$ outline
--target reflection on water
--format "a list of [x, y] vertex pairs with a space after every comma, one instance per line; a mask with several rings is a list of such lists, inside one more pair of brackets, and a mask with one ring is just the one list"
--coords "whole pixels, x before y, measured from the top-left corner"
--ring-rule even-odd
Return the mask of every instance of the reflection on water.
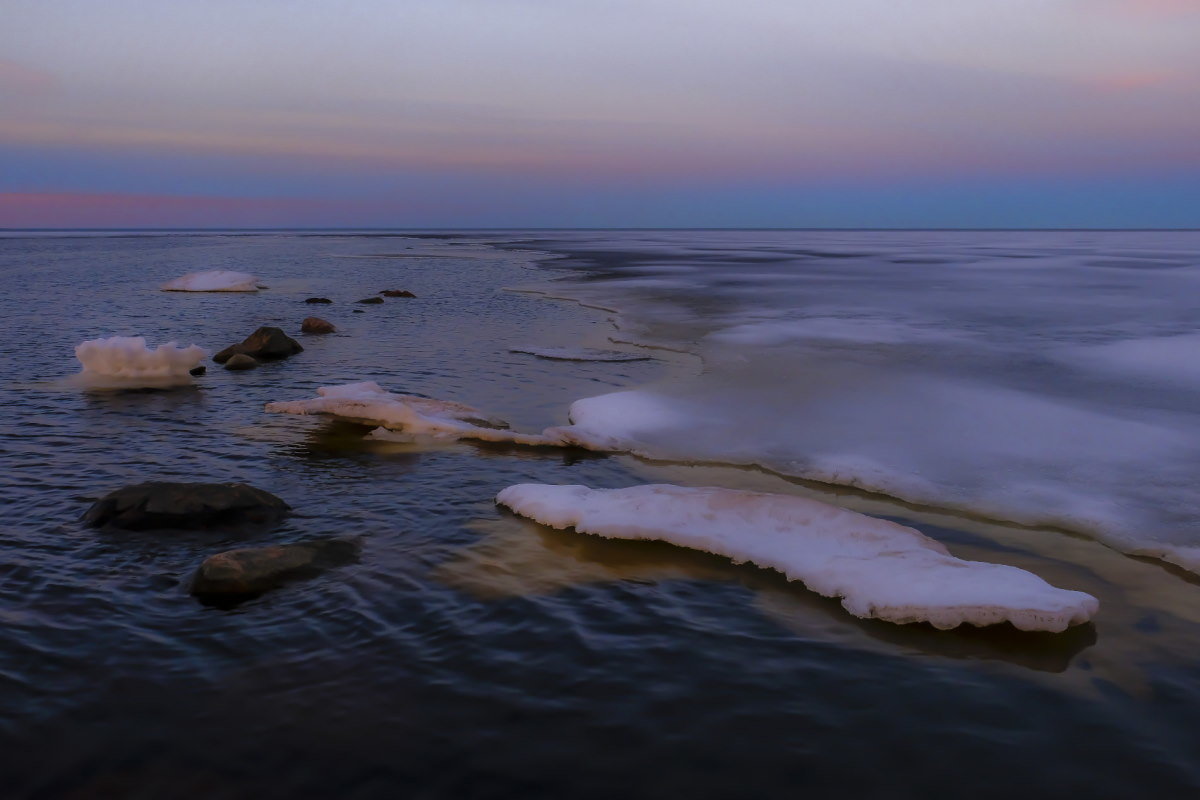
[[[455, 241], [345, 235], [205, 235], [0, 239], [1, 309], [10, 324], [10, 346], [0, 353], [0, 494], [7, 524], [0, 526], [0, 774], [8, 797], [48, 797], [773, 797], [795, 792], [861, 797], [944, 796], [949, 784], [988, 798], [1028, 791], [1027, 769], [1044, 785], [1077, 787], [1090, 796], [1190, 796], [1200, 785], [1194, 751], [1200, 680], [1195, 662], [1200, 616], [1197, 584], [1079, 537], [989, 524], [852, 492], [833, 492], [747, 470], [671, 466], [574, 450], [374, 441], [361, 425], [262, 413], [265, 402], [310, 397], [322, 385], [372, 379], [389, 389], [466, 402], [532, 431], [563, 422], [574, 399], [696, 372], [694, 360], [655, 350], [649, 362], [552, 362], [509, 353], [510, 346], [601, 347], [616, 333], [604, 313], [499, 289], [567, 274], [512, 251]], [[491, 498], [510, 483], [543, 482], [618, 487], [647, 481], [798, 492], [914, 524], [961, 556], [1010, 563], [1102, 599], [1096, 624], [1051, 639], [1003, 629], [947, 633], [861, 621], [775, 574], [663, 544], [615, 542], [540, 527], [498, 512]], [[212, 369], [190, 389], [93, 393], [51, 384], [76, 369], [72, 349], [81, 340], [115, 334], [195, 342], [213, 353], [266, 323], [296, 329], [313, 294], [336, 301], [321, 309], [340, 335], [305, 338], [303, 354], [247, 373]], [[220, 531], [165, 535], [91, 531], [76, 522], [91, 500], [117, 487], [150, 479], [246, 482], [277, 494], [297, 511], [276, 529], [244, 538]], [[337, 537], [361, 541], [359, 560], [226, 609], [203, 606], [188, 594], [188, 580], [204, 558], [223, 549]], [[152, 289], [172, 276], [217, 267], [254, 271], [273, 288], [252, 297], [187, 296]], [[800, 242], [815, 283], [838, 280], [817, 242]], [[676, 332], [691, 324], [670, 314], [673, 289], [641, 288]], [[418, 295], [351, 313], [357, 299], [394, 286]], [[690, 274], [736, 254], [713, 244]], [[412, 258], [341, 258], [385, 250]]]
[[632, 542], [557, 530], [504, 512], [499, 519], [479, 519], [470, 526], [484, 537], [480, 542], [457, 552], [434, 572], [435, 577], [484, 599], [546, 594], [589, 583], [624, 581], [652, 583], [676, 580], [738, 582], [755, 592], [755, 604], [768, 616], [807, 640], [833, 642], [848, 647], [892, 652], [896, 649], [953, 658], [982, 658], [1000, 660], [1035, 670], [1063, 672], [1076, 655], [1097, 642], [1094, 625], [1073, 627], [1063, 634], [1019, 631], [1009, 625], [939, 631], [926, 624], [898, 625], [849, 617], [838, 600], [822, 597], [772, 571], [732, 563], [723, 558], [659, 542]]

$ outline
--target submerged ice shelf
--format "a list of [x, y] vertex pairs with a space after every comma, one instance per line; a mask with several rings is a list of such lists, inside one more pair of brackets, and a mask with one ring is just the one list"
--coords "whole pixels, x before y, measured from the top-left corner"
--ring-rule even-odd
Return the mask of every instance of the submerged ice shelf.
[[259, 278], [251, 274], [227, 270], [212, 270], [187, 274], [161, 285], [162, 291], [195, 292], [257, 292], [262, 286]]
[[510, 348], [510, 352], [533, 355], [541, 358], [553, 360], [617, 362], [650, 360], [650, 356], [616, 350], [575, 347], [549, 347], [523, 346]]
[[615, 490], [596, 490], [583, 486], [520, 484], [501, 491], [496, 501], [521, 515], [555, 528], [567, 528], [608, 538], [664, 541], [776, 570], [823, 596], [838, 598], [851, 615], [897, 623], [927, 622], [942, 630], [965, 624], [980, 626], [1009, 622], [1021, 630], [1059, 632], [1092, 619], [1099, 602], [1089, 594], [1053, 587], [1034, 574], [1011, 566], [955, 559], [942, 545], [911, 528], [805, 498], [713, 488], [688, 488], [670, 485], [647, 485]]

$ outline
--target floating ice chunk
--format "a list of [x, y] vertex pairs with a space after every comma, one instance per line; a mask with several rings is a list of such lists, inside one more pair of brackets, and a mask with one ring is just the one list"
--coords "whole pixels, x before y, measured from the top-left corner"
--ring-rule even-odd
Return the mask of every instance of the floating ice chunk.
[[197, 346], [180, 347], [174, 342], [163, 344], [152, 350], [148, 348], [144, 337], [114, 337], [84, 341], [75, 348], [76, 357], [81, 362], [85, 376], [130, 379], [151, 379], [188, 378], [189, 370], [198, 365], [205, 357], [205, 351]]
[[260, 279], [250, 274], [226, 270], [213, 270], [188, 274], [163, 284], [161, 290], [166, 291], [197, 292], [256, 292], [261, 286]]
[[502, 490], [496, 502], [546, 525], [612, 538], [663, 541], [775, 569], [822, 595], [841, 599], [843, 607], [855, 616], [898, 623], [927, 622], [942, 630], [966, 623], [982, 626], [1008, 621], [1021, 630], [1061, 631], [1089, 620], [1098, 610], [1098, 600], [1085, 593], [1055, 588], [1033, 574], [1011, 566], [961, 560], [949, 554], [944, 546], [911, 528], [801, 497], [709, 488], [649, 485], [613, 490], [594, 490], [584, 486], [520, 484]]
[[318, 388], [319, 397], [308, 400], [267, 403], [266, 411], [271, 413], [310, 414], [326, 414], [402, 432], [411, 436], [438, 439], [467, 439], [537, 445], [560, 444], [544, 435], [518, 433], [502, 428], [503, 422], [465, 404], [388, 392], [373, 381]]
[[649, 360], [650, 356], [614, 350], [585, 348], [551, 347], [541, 347], [530, 346], [524, 347], [511, 348], [509, 352], [528, 354], [547, 359], [577, 361], [590, 361], [619, 362]]

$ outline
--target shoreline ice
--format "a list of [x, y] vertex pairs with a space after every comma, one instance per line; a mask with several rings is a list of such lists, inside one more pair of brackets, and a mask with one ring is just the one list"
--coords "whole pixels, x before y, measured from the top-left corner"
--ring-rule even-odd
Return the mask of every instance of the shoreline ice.
[[837, 598], [851, 615], [901, 624], [926, 622], [943, 631], [964, 624], [980, 626], [1009, 622], [1020, 630], [1059, 632], [1092, 619], [1099, 602], [1089, 594], [1054, 587], [1029, 571], [1006, 565], [962, 560], [950, 555], [943, 545], [911, 528], [801, 497], [712, 488], [690, 488], [661, 484], [600, 491], [577, 485], [520, 484], [501, 490], [495, 502], [548, 526], [609, 538], [664, 541], [776, 570], [823, 596]]

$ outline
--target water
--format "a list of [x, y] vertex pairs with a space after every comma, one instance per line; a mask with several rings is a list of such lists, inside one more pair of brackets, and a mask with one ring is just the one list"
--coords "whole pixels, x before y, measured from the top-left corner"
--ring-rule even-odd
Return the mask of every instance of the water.
[[[769, 363], [790, 392], [810, 366], [874, 365], [917, 386], [954, 379], [1166, 426], [1195, 412], [1186, 366], [1134, 382], [1070, 367], [1030, 371], [1023, 361], [984, 381], [1007, 356], [955, 355], [939, 347], [973, 324], [988, 347], [1015, 354], [1034, 333], [1029, 315], [1067, 315], [1057, 348], [1105, 346], [1105, 339], [1184, 336], [1193, 239], [1174, 234], [1059, 235], [714, 233], [479, 234], [427, 239], [382, 235], [9, 236], [0, 240], [8, 344], [1, 353], [0, 490], [6, 513], [1, 533], [0, 776], [12, 797], [759, 797], [806, 790], [870, 797], [1087, 793], [1091, 797], [1184, 796], [1200, 788], [1195, 718], [1200, 706], [1200, 584], [1188, 573], [1055, 530], [1006, 525], [974, 515], [732, 466], [696, 466], [593, 453], [459, 443], [433, 447], [366, 441], [356, 425], [262, 413], [265, 401], [311, 397], [318, 386], [355, 380], [473, 404], [531, 430], [564, 422], [571, 400], [632, 387], [687, 394], [709, 410], [714, 384], [744, 373], [741, 399], [759, 403]], [[545, 529], [497, 511], [489, 499], [503, 486], [524, 481], [620, 486], [651, 480], [805, 493], [915, 525], [962, 556], [1013, 564], [1102, 599], [1097, 622], [1055, 637], [1001, 629], [946, 632], [865, 622], [771, 573], [663, 545], [608, 541]], [[93, 498], [121, 485], [152, 479], [247, 481], [289, 500], [298, 515], [254, 544], [336, 535], [361, 538], [360, 562], [226, 610], [200, 605], [185, 590], [190, 573], [206, 555], [248, 542], [213, 533], [171, 537], [91, 531], [75, 521]], [[84, 391], [65, 382], [78, 341], [120, 333], [219, 349], [267, 323], [293, 330], [313, 312], [340, 326], [337, 336], [301, 338], [306, 352], [248, 373], [209, 372], [193, 389], [136, 392]], [[809, 363], [810, 336], [766, 344], [738, 325], [872, 317], [869, 343], [825, 336]], [[158, 293], [156, 285], [187, 272], [214, 267], [256, 272], [272, 287], [256, 296]], [[516, 346], [625, 348], [609, 337], [662, 344], [653, 362], [562, 362], [508, 352]], [[1090, 268], [1108, 289], [1063, 306], [1082, 260], [1151, 263]], [[502, 288], [548, 285], [557, 293], [622, 309], [619, 331], [603, 312]], [[946, 457], [965, 471], [975, 461], [939, 441], [922, 450], [922, 466]], [[411, 289], [419, 298], [358, 307], [351, 302], [389, 288]], [[1166, 483], [1167, 513], [1187, 520], [1189, 495]], [[991, 250], [1015, 266], [979, 268], [962, 254]], [[888, 262], [887, 253], [942, 258], [936, 265]], [[1185, 526], [1145, 533], [1187, 543]], [[801, 443], [775, 418], [781, 446]], [[570, 254], [568, 260], [542, 261], [533, 250]], [[332, 306], [303, 305], [311, 294], [334, 298]], [[799, 296], [822, 313], [794, 313]], [[759, 461], [750, 438], [739, 461]], [[1013, 285], [1036, 287], [1016, 304]], [[920, 270], [921, 290], [901, 279]]]

